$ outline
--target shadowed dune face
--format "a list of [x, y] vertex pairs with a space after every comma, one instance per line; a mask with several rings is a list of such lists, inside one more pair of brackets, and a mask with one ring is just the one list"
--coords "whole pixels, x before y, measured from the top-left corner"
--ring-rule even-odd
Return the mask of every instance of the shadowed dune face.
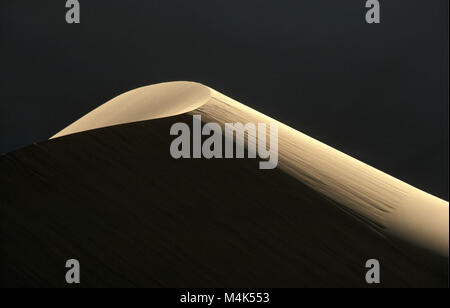
[[260, 287], [349, 286], [366, 286], [364, 265], [367, 259], [378, 258], [382, 267], [382, 286], [447, 286], [447, 268], [434, 267], [439, 260], [430, 262], [409, 248], [401, 249], [343, 211], [332, 201], [280, 170], [258, 170], [256, 159], [173, 160], [169, 153], [169, 128], [175, 122], [193, 123], [190, 115], [179, 116], [88, 131], [33, 145], [0, 157], [2, 197], [1, 217], [2, 221], [2, 286], [64, 286], [65, 261], [73, 257], [81, 262], [83, 286]]

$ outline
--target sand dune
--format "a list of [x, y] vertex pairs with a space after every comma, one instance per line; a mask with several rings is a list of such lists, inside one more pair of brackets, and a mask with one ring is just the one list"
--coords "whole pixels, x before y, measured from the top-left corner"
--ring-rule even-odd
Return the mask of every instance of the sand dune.
[[446, 287], [448, 283], [448, 203], [419, 190], [348, 156], [279, 122], [279, 165], [273, 170], [259, 170], [257, 159], [173, 159], [168, 152], [172, 139], [168, 132], [174, 123], [184, 122], [192, 129], [192, 115], [200, 114], [203, 121], [230, 122], [270, 122], [274, 120], [203, 85], [187, 82], [176, 82], [155, 85], [134, 90], [113, 99], [74, 123], [49, 140], [0, 156], [1, 216], [0, 286], [67, 286], [64, 280], [66, 260], [74, 258], [81, 262], [82, 287], [367, 287], [365, 261], [375, 258], [381, 262], [381, 287]]
[[[78, 132], [104, 127], [183, 114], [200, 114], [204, 120], [217, 122], [223, 125], [228, 122], [279, 123], [279, 168], [319, 193], [323, 194], [366, 223], [376, 231], [439, 255], [448, 257], [449, 226], [449, 215], [448, 202], [431, 195], [403, 182], [303, 134], [204, 85], [190, 82], [170, 82], [140, 88], [121, 95], [104, 104], [52, 137], [54, 138]], [[389, 149], [385, 149], [388, 156]]]

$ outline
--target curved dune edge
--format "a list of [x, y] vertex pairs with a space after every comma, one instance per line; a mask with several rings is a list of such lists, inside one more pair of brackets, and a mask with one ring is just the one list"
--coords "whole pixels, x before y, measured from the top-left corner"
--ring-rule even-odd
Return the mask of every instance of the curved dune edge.
[[312, 188], [340, 204], [372, 227], [386, 235], [390, 235], [442, 256], [448, 257], [449, 227], [449, 213], [448, 202], [413, 187], [287, 126], [208, 87], [198, 83], [180, 81], [163, 83], [140, 88], [127, 92], [109, 101], [59, 132], [53, 138], [98, 128], [177, 115], [185, 113], [200, 114], [205, 121], [214, 121], [222, 124], [231, 122], [278, 123], [279, 159], [278, 167]]
[[209, 88], [203, 85], [192, 82], [167, 82], [143, 87], [132, 90], [118, 96], [112, 99], [84, 116], [53, 136], [51, 139], [83, 131], [99, 128], [122, 124], [167, 117], [182, 114], [195, 109], [208, 102], [211, 97]]

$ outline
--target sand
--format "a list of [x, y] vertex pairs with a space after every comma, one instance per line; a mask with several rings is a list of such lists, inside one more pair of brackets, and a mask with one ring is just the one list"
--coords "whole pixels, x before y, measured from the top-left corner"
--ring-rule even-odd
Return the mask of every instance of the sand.
[[314, 190], [280, 168], [260, 171], [257, 159], [172, 159], [168, 151], [172, 139], [168, 134], [170, 126], [177, 121], [192, 124], [191, 114], [174, 116], [86, 131], [34, 144], [23, 149], [0, 156], [1, 216], [1, 239], [0, 286], [23, 286], [68, 287], [64, 280], [66, 260], [76, 258], [81, 264], [81, 287], [365, 287], [366, 261], [373, 258], [379, 259], [381, 266], [381, 287], [446, 287], [448, 282], [447, 260], [387, 238], [347, 212], [344, 206]]

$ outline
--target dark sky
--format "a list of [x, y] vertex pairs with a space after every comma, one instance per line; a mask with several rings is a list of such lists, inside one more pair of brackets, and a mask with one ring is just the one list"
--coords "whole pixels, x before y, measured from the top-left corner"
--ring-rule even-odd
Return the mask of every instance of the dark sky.
[[65, 21], [65, 1], [26, 1], [0, 0], [1, 79], [0, 130], [0, 153], [6, 152], [46, 139], [94, 108], [121, 93], [137, 87], [165, 81], [188, 80], [201, 82], [338, 149], [416, 186], [448, 200], [448, 0], [407, 0], [381, 1], [381, 25], [365, 24], [365, 0], [242, 1], [153, 1], [129, 0], [125, 1], [81, 0], [81, 25], [68, 25]]

